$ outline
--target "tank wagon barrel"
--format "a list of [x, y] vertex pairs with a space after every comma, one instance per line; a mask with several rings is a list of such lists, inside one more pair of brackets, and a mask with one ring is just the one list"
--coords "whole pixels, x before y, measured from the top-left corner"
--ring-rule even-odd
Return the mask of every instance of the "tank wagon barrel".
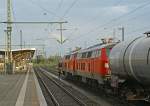
[[131, 80], [132, 79], [136, 81], [145, 86], [150, 86], [150, 37], [148, 36], [144, 36], [146, 37], [140, 37], [133, 40], [129, 42], [123, 42], [116, 45], [112, 50], [109, 57], [110, 61], [110, 66], [112, 74], [113, 75], [119, 76], [120, 78], [129, 79]]

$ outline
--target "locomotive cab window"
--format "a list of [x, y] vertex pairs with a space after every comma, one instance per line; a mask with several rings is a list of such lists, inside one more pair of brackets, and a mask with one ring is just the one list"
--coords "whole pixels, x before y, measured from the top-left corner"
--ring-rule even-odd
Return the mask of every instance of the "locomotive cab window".
[[82, 58], [86, 58], [86, 54], [88, 53], [84, 52], [86, 53], [82, 53]]
[[68, 55], [64, 58], [66, 59], [70, 59], [70, 55]]
[[101, 55], [101, 51], [99, 49], [97, 52], [97, 56], [100, 56]]
[[92, 51], [88, 52], [87, 58], [90, 58], [92, 55]]
[[93, 51], [92, 56], [92, 58], [96, 57], [96, 51]]
[[78, 56], [77, 57], [78, 59], [82, 57], [82, 54], [80, 53], [76, 55]]
[[95, 53], [95, 57], [99, 57], [101, 53], [100, 50], [96, 50]]

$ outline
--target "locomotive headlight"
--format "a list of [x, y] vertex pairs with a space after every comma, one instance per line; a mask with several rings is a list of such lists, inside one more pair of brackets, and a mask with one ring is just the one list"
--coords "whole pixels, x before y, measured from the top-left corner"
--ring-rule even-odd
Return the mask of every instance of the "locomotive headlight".
[[107, 63], [105, 63], [105, 68], [109, 68], [109, 64]]

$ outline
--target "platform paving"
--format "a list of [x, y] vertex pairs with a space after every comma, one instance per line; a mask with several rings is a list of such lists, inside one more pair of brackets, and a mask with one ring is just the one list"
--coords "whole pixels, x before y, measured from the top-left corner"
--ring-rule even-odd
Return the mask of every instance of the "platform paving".
[[0, 75], [0, 106], [47, 106], [45, 99], [43, 95], [40, 87], [38, 83], [37, 79], [33, 70], [31, 70], [26, 73], [19, 74], [7, 75]]

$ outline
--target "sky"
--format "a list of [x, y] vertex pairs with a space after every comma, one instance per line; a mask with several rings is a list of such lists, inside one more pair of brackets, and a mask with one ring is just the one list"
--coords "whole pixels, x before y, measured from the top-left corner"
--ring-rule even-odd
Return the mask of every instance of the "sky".
[[[63, 24], [64, 31], [63, 32], [63, 39], [67, 39], [65, 43], [61, 45], [55, 40], [60, 38], [60, 33], [59, 28], [59, 24], [35, 24], [37, 25], [29, 24], [21, 24], [13, 25], [12, 40], [12, 45], [16, 45], [20, 44], [20, 29], [23, 33], [23, 44], [29, 45], [25, 47], [34, 47], [38, 49], [38, 50], [42, 49], [42, 46], [44, 43], [47, 56], [59, 54], [61, 53], [62, 55], [69, 51], [74, 49], [76, 47], [80, 47], [85, 48], [92, 45], [99, 43], [101, 38], [105, 38], [114, 37], [117, 39], [121, 40], [121, 30], [119, 30], [120, 26], [125, 28], [125, 40], [129, 40], [129, 39], [138, 37], [139, 36], [143, 36], [143, 33], [150, 30], [150, 13], [149, 15], [150, 9], [150, 0], [12, 0], [12, 21], [45, 21], [50, 22], [63, 21], [67, 21], [68, 23]], [[6, 0], [0, 0], [0, 21], [6, 21]], [[6, 29], [6, 25], [0, 23], [0, 45], [5, 45], [5, 35], [4, 30]], [[13, 46], [13, 48], [18, 48], [20, 47]], [[4, 48], [3, 46], [0, 48]]]

